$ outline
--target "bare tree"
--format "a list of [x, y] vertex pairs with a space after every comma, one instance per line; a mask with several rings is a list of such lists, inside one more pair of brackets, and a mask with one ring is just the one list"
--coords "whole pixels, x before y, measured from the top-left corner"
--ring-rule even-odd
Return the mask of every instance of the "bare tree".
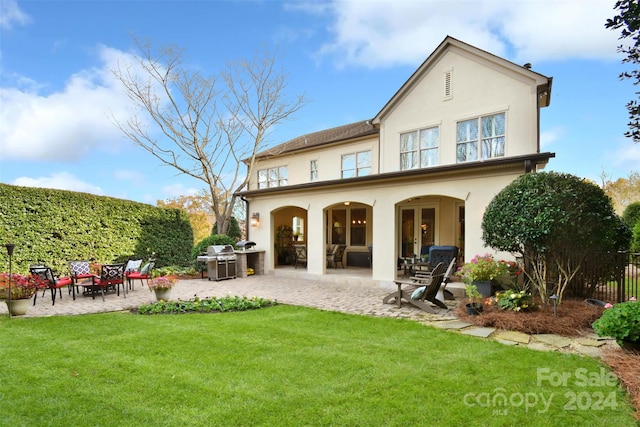
[[205, 183], [212, 199], [212, 207], [219, 233], [226, 234], [236, 203], [235, 193], [246, 186], [255, 163], [255, 155], [265, 147], [265, 136], [273, 126], [288, 119], [308, 102], [304, 95], [288, 96], [287, 91], [287, 75], [275, 66], [275, 56], [260, 52], [249, 61], [244, 60], [228, 64], [225, 69], [214, 75], [205, 75], [184, 62], [184, 50], [173, 46], [162, 47], [156, 50], [148, 40], [133, 39], [138, 51], [134, 64], [121, 64], [113, 73], [116, 79], [121, 82], [128, 96], [139, 109], [159, 130], [151, 129], [136, 113], [123, 122], [114, 117], [115, 124], [128, 138], [160, 160], [164, 164]]

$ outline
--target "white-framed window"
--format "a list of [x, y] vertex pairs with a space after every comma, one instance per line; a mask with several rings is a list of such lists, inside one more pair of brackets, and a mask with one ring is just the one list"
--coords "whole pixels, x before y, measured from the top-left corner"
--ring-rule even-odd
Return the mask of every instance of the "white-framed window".
[[435, 166], [439, 164], [439, 127], [428, 128], [400, 134], [400, 156], [401, 170], [405, 170]]
[[371, 161], [372, 155], [371, 150], [344, 155], [342, 157], [342, 178], [350, 178], [358, 176], [366, 176], [371, 174]]
[[314, 181], [318, 180], [318, 173], [317, 160], [311, 160], [310, 163], [310, 181]]
[[505, 131], [505, 113], [500, 113], [457, 122], [456, 140], [457, 144], [457, 162], [459, 163], [481, 159], [487, 159], [499, 157], [503, 157], [505, 153], [506, 132]]
[[304, 218], [296, 216], [294, 216], [292, 220], [292, 232], [295, 241], [304, 241], [305, 239], [304, 226]]
[[288, 173], [287, 166], [281, 166], [277, 167], [258, 170], [258, 188], [260, 189], [284, 186], [288, 185]]

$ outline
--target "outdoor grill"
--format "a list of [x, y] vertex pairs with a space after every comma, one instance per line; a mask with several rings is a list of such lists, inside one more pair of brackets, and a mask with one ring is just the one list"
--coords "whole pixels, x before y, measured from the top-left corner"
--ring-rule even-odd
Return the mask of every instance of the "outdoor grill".
[[233, 246], [229, 245], [212, 245], [207, 248], [207, 255], [202, 255], [197, 257], [197, 261], [207, 263], [208, 279], [218, 281], [224, 279], [236, 278], [236, 255]]
[[256, 246], [256, 243], [252, 241], [243, 240], [236, 242], [236, 246], [240, 249], [244, 251], [247, 250], [252, 250], [253, 247]]

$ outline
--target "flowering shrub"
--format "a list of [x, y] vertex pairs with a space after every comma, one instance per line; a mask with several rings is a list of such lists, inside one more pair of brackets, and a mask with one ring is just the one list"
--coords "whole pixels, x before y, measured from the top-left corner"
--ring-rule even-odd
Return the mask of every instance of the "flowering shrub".
[[10, 296], [9, 293], [9, 273], [0, 273], [0, 299], [23, 299], [31, 298], [39, 289], [45, 288], [48, 284], [39, 276], [33, 275], [24, 276], [16, 273], [11, 274], [11, 283]]
[[160, 289], [170, 289], [176, 284], [177, 280], [171, 277], [167, 276], [159, 276], [149, 281], [149, 288], [153, 290]]
[[530, 308], [534, 307], [533, 298], [531, 293], [524, 290], [519, 291], [511, 290], [496, 293], [496, 305], [500, 308], [504, 310], [518, 311], [530, 309]]
[[591, 325], [599, 336], [607, 336], [616, 339], [617, 343], [621, 344], [625, 341], [636, 341], [640, 340], [640, 303], [633, 296], [629, 301], [613, 305], [609, 304], [605, 305], [605, 310], [600, 318]]
[[470, 283], [474, 281], [485, 281], [492, 280], [497, 277], [508, 272], [508, 266], [505, 262], [494, 260], [493, 255], [487, 254], [483, 256], [477, 255], [470, 262], [465, 264], [458, 270], [457, 275], [466, 283]]

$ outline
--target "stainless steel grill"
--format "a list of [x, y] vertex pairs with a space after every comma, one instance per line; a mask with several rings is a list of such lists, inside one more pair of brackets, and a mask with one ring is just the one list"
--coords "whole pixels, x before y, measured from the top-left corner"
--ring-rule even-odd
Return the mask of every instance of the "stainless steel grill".
[[207, 255], [202, 255], [197, 257], [198, 262], [207, 262], [208, 279], [218, 281], [224, 279], [236, 278], [236, 255], [232, 245], [212, 245], [207, 248]]

